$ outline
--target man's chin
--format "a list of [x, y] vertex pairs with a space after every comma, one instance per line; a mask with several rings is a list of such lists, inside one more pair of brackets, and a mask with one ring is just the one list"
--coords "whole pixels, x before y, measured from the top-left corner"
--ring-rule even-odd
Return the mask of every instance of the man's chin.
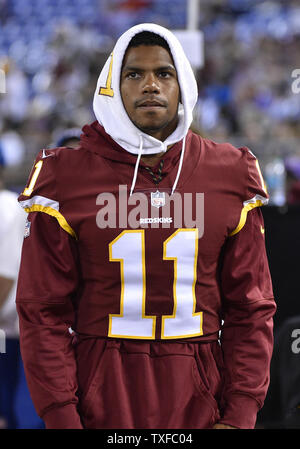
[[163, 141], [177, 128], [178, 121], [161, 120], [159, 121], [157, 120], [147, 121], [146, 120], [142, 122], [133, 121], [134, 125], [140, 130], [144, 133]]
[[136, 127], [146, 134], [153, 134], [157, 133], [165, 128], [165, 127], [169, 124], [164, 122], [164, 123], [155, 124], [153, 123], [146, 124], [134, 123]]

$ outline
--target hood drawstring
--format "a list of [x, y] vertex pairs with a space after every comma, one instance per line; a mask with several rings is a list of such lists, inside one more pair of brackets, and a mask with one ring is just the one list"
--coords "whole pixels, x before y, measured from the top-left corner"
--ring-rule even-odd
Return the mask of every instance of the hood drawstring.
[[176, 188], [178, 182], [182, 167], [183, 161], [184, 156], [185, 148], [186, 137], [184, 137], [183, 142], [181, 153], [178, 170], [177, 173], [176, 178], [173, 185], [171, 193], [172, 196]]
[[[139, 164], [143, 151], [143, 138], [141, 134], [140, 136], [140, 143], [138, 155], [137, 160], [135, 166], [134, 174], [130, 191], [130, 196], [132, 195], [136, 182]], [[172, 188], [171, 194], [172, 196], [175, 191], [179, 178], [182, 168], [185, 149], [186, 136], [185, 138], [184, 136], [183, 143], [180, 158], [179, 165], [175, 181]]]
[[139, 135], [140, 139], [140, 142], [138, 155], [135, 166], [134, 174], [130, 191], [130, 196], [132, 195], [136, 182], [138, 169], [139, 165], [143, 150], [143, 139], [142, 135]]

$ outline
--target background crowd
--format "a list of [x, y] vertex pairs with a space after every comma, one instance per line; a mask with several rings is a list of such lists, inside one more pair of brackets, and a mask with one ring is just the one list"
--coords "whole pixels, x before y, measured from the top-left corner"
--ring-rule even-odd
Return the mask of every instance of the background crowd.
[[[95, 120], [92, 108], [92, 101], [98, 75], [118, 36], [131, 26], [143, 22], [155, 22], [173, 30], [186, 29], [188, 0], [55, 0], [0, 0], [0, 69], [5, 75], [5, 93], [0, 93], [0, 165], [5, 166], [4, 178], [6, 187], [17, 192], [24, 187], [33, 161], [39, 149], [57, 145], [66, 130], [72, 129], [77, 135], [83, 125]], [[300, 204], [300, 126], [300, 93], [295, 92], [293, 71], [300, 67], [300, 4], [298, 0], [200, 0], [198, 27], [204, 35], [204, 66], [195, 69], [199, 90], [199, 99], [195, 110], [193, 128], [197, 132], [216, 141], [228, 141], [237, 146], [247, 146], [257, 155], [270, 192], [271, 205]]]
[[[140, 22], [152, 21], [174, 29], [185, 29], [187, 18], [187, 0], [80, 0], [73, 2], [66, 0], [0, 0], [0, 68], [6, 72], [7, 93], [1, 96], [0, 109], [0, 129], [4, 143], [24, 147], [25, 158], [20, 173], [10, 177], [9, 182], [24, 183], [24, 163], [30, 166], [33, 157], [39, 149], [55, 142], [56, 137], [64, 128], [77, 127], [94, 119], [91, 105], [97, 78], [103, 64], [117, 37], [129, 27]], [[283, 158], [298, 155], [300, 105], [299, 96], [292, 91], [293, 80], [292, 74], [299, 60], [300, 28], [300, 5], [297, 0], [271, 1], [245, 0], [201, 0], [198, 27], [204, 32], [204, 66], [196, 71], [199, 88], [199, 99], [195, 114], [195, 127], [203, 134], [216, 140], [226, 140], [238, 145], [248, 145], [259, 158], [262, 169], [277, 156]]]

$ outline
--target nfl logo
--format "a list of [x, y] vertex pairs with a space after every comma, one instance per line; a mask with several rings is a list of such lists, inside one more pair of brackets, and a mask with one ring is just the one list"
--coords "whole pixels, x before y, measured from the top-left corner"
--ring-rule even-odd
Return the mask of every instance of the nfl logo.
[[151, 191], [151, 205], [158, 208], [165, 205], [165, 193], [163, 192], [159, 192], [157, 189], [157, 191], [153, 193]]
[[30, 234], [30, 232], [31, 222], [27, 220], [25, 226], [24, 238], [27, 238]]

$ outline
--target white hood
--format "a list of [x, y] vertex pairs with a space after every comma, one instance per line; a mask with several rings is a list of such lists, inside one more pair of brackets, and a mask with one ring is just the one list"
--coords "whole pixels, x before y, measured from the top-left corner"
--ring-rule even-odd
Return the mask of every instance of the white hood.
[[[105, 64], [99, 76], [93, 102], [94, 113], [99, 123], [103, 126], [105, 130], [118, 144], [129, 152], [135, 154], [140, 154], [142, 149], [142, 154], [153, 154], [166, 151], [168, 146], [184, 139], [192, 122], [193, 117], [192, 112], [197, 100], [198, 93], [197, 86], [193, 71], [180, 43], [173, 33], [161, 26], [149, 23], [134, 26], [124, 33], [118, 40], [112, 52]], [[121, 68], [124, 55], [129, 43], [134, 36], [143, 31], [149, 31], [157, 34], [164, 38], [169, 45], [177, 71], [177, 75], [181, 93], [181, 102], [179, 108], [179, 121], [177, 127], [173, 133], [163, 142], [143, 132], [136, 127], [128, 116], [123, 104], [120, 92], [120, 80]], [[99, 94], [101, 87], [105, 88], [108, 83], [113, 92], [113, 96], [107, 95]]]

